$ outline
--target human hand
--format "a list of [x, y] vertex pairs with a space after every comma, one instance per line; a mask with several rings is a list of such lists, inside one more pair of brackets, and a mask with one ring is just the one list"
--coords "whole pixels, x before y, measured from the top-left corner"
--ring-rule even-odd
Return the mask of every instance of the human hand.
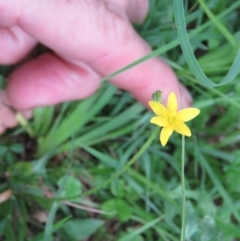
[[[10, 105], [19, 110], [30, 109], [34, 107], [54, 104], [68, 100], [83, 99], [93, 94], [101, 84], [101, 78], [150, 53], [151, 48], [136, 34], [129, 21], [140, 22], [144, 19], [148, 9], [148, 0], [100, 0], [53, 0], [49, 1], [39, 0], [7, 0], [0, 0], [0, 64], [15, 64], [28, 54], [34, 47], [39, 42], [51, 49], [54, 53], [45, 53], [35, 59], [25, 62], [8, 77], [6, 93], [6, 98]], [[146, 105], [154, 91], [159, 90], [163, 91], [163, 102], [170, 92], [175, 92], [179, 98], [181, 88], [183, 106], [190, 106], [191, 98], [186, 90], [178, 81], [173, 72], [160, 58], [153, 58], [111, 79], [110, 82], [121, 88], [130, 92], [141, 102]], [[3, 117], [0, 124], [8, 125]]]

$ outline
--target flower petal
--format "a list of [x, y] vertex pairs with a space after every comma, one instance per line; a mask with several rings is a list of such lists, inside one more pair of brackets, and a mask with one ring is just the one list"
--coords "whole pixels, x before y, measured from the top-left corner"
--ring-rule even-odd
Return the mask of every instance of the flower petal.
[[168, 97], [168, 101], [167, 106], [168, 111], [172, 113], [176, 113], [177, 111], [178, 106], [177, 99], [177, 98], [174, 92], [171, 92]]
[[150, 123], [155, 124], [161, 127], [163, 127], [167, 125], [168, 123], [167, 119], [163, 117], [159, 116], [151, 118]]
[[164, 112], [166, 112], [166, 108], [163, 104], [153, 101], [149, 101], [149, 105], [155, 114], [159, 116], [163, 115]]
[[169, 139], [173, 132], [173, 130], [171, 126], [169, 125], [164, 127], [163, 127], [161, 131], [160, 137], [160, 141], [163, 147], [164, 146], [167, 144], [167, 143]]
[[184, 123], [182, 121], [176, 120], [172, 126], [172, 127], [174, 130], [175, 131], [180, 134], [187, 136], [191, 136], [191, 132], [188, 126]]
[[183, 109], [178, 112], [178, 117], [176, 118], [180, 121], [181, 121], [185, 122], [190, 120], [196, 117], [200, 112], [200, 110], [196, 108], [185, 108], [187, 109]]

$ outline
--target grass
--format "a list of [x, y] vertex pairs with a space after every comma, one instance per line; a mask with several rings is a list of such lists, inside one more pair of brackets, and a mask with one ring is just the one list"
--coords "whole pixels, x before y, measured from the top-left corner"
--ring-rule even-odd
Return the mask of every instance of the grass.
[[[0, 198], [9, 194], [8, 200], [0, 204], [0, 241], [86, 240], [101, 241], [144, 241], [175, 241], [180, 240], [181, 224], [181, 137], [174, 134], [167, 146], [163, 149], [156, 138], [140, 157], [123, 173], [90, 195], [84, 195], [94, 188], [100, 186], [113, 175], [118, 173], [142, 147], [154, 130], [148, 122], [152, 114], [132, 98], [130, 94], [123, 92], [117, 92], [116, 88], [105, 82], [100, 90], [93, 96], [85, 100], [65, 103], [61, 105], [35, 109], [33, 118], [29, 123], [33, 136], [28, 135], [28, 129], [18, 127], [5, 133], [0, 139]], [[240, 153], [239, 148], [240, 124], [240, 84], [238, 51], [239, 33], [239, 16], [240, 1], [211, 0], [207, 1], [185, 1], [184, 6], [186, 13], [187, 35], [181, 28], [177, 33], [174, 22], [174, 8], [171, 1], [150, 1], [150, 10], [146, 21], [140, 26], [135, 26], [140, 35], [153, 47], [153, 53], [138, 62], [160, 54], [172, 66], [178, 77], [192, 93], [195, 106], [201, 109], [201, 115], [190, 123], [194, 137], [186, 138], [186, 154], [185, 179], [187, 203], [186, 241], [240, 241], [240, 184]], [[0, 67], [1, 82], [10, 68]], [[211, 88], [214, 84], [218, 84], [224, 79], [225, 84]], [[175, 10], [179, 11], [179, 5], [175, 5]], [[180, 16], [179, 21], [184, 24]]]

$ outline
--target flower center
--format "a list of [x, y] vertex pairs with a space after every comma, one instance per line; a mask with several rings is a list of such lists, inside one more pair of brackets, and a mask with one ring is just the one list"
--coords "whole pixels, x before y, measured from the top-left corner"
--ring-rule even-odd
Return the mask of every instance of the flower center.
[[173, 117], [169, 117], [168, 120], [168, 121], [171, 125], [174, 121], [176, 119]]

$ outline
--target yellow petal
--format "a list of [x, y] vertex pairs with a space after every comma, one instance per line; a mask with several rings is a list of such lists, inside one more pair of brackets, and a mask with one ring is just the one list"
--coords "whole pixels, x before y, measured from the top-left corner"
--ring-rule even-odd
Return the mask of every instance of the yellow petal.
[[163, 127], [167, 125], [168, 123], [167, 119], [163, 117], [158, 116], [156, 117], [151, 118], [150, 123], [155, 124], [161, 127]]
[[178, 112], [178, 117], [176, 118], [180, 121], [181, 121], [185, 122], [190, 120], [196, 117], [200, 112], [200, 110], [196, 108], [185, 108], [187, 109], [183, 109]]
[[173, 130], [171, 126], [169, 125], [164, 127], [163, 127], [161, 131], [160, 137], [160, 141], [163, 147], [164, 146], [167, 144], [167, 143], [169, 139], [173, 132]]
[[174, 130], [175, 131], [180, 134], [187, 136], [191, 136], [191, 132], [187, 125], [181, 121], [176, 120], [172, 126], [172, 127]]
[[177, 99], [177, 98], [174, 92], [171, 92], [168, 97], [168, 101], [167, 106], [168, 111], [170, 111], [172, 113], [176, 113], [177, 111], [178, 106]]
[[166, 112], [166, 108], [163, 104], [153, 101], [149, 101], [149, 105], [155, 114], [159, 116], [163, 115], [164, 112]]

